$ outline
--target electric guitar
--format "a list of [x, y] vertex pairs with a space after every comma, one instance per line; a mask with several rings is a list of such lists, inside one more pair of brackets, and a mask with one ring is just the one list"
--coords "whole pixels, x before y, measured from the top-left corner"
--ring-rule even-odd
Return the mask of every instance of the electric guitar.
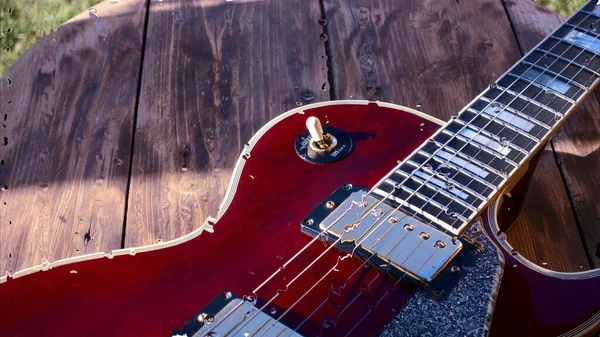
[[408, 108], [380, 102], [342, 101], [313, 104], [288, 111], [266, 124], [246, 145], [238, 161], [224, 201], [216, 218], [208, 218], [197, 230], [179, 239], [154, 245], [93, 254], [44, 264], [0, 278], [0, 336], [473, 336], [589, 336], [600, 329], [600, 270], [564, 274], [538, 267], [512, 251], [496, 217], [502, 197], [519, 178], [534, 155], [581, 102], [600, 84], [600, 7], [595, 0], [585, 5], [447, 123]]

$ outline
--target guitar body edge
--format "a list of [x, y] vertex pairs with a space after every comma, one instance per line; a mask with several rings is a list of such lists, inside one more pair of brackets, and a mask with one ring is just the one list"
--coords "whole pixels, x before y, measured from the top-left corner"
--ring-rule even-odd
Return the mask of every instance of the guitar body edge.
[[[181, 238], [158, 244], [98, 253], [46, 263], [0, 278], [0, 336], [32, 335], [42, 328], [46, 335], [127, 336], [133, 334], [164, 337], [174, 328], [178, 328], [222, 291], [231, 291], [240, 296], [254, 295], [265, 300], [283, 289], [287, 289], [274, 308], [280, 313], [298, 296], [305, 293], [306, 284], [314, 284], [328, 268], [337, 264], [338, 254], [334, 249], [325, 254], [319, 270], [304, 274], [299, 289], [285, 288], [286, 282], [302, 271], [301, 262], [309, 263], [323, 252], [323, 245], [306, 249], [306, 256], [299, 258], [256, 295], [253, 290], [311, 241], [300, 231], [299, 222], [340, 185], [348, 182], [370, 188], [441, 126], [440, 121], [417, 111], [387, 103], [360, 101], [334, 101], [300, 107], [279, 116], [260, 129], [245, 147], [235, 167], [227, 193], [216, 217], [207, 219], [198, 229]], [[588, 288], [599, 284], [599, 270], [576, 274], [574, 278], [563, 279], [563, 275], [543, 274], [507, 253], [496, 237], [490, 216], [494, 211], [483, 216], [485, 231], [504, 256], [506, 266], [492, 324], [492, 335], [552, 336], [564, 333], [573, 336], [580, 332], [575, 326], [597, 327], [600, 304], [598, 291], [590, 293]], [[294, 140], [305, 128], [303, 123], [311, 114], [349, 133], [355, 143], [352, 154], [340, 161], [326, 166], [306, 163], [294, 151]], [[394, 291], [378, 310], [403, 308], [415, 291], [403, 288]], [[289, 323], [300, 322], [319, 303], [308, 297], [286, 317]], [[340, 270], [331, 275], [331, 282], [343, 283], [353, 269], [361, 266], [357, 259], [348, 259]], [[371, 318], [372, 329], [363, 329], [364, 336], [375, 336], [392, 318], [387, 314]], [[551, 304], [559, 311], [549, 312], [547, 294], [541, 297], [534, 289], [537, 282], [565, 294], [554, 295]], [[383, 290], [389, 282], [371, 268], [361, 273], [365, 280], [376, 280]], [[330, 296], [328, 285], [317, 289], [315, 299]], [[345, 314], [348, 321], [357, 321], [361, 311], [348, 310]], [[308, 323], [306, 331], [319, 331], [320, 326], [317, 319]], [[380, 294], [373, 294], [373, 298], [366, 298], [362, 304], [368, 308]], [[585, 306], [567, 298], [567, 293], [584, 302]]]

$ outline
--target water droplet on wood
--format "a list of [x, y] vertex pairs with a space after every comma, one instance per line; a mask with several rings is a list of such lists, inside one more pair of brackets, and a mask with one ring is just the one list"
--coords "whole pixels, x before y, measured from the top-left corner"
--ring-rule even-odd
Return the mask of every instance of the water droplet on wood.
[[324, 33], [323, 32], [320, 36], [320, 40], [323, 42], [329, 41], [328, 40], [328, 35]]

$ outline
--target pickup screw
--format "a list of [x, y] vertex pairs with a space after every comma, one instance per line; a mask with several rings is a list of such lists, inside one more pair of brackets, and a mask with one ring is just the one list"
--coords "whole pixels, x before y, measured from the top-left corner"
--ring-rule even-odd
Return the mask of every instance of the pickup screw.
[[393, 216], [389, 218], [389, 222], [393, 224], [397, 224], [399, 221], [399, 219], [397, 217]]
[[314, 223], [313, 219], [307, 219], [305, 222], [305, 224], [310, 226], [311, 225]]
[[404, 228], [406, 231], [410, 231], [409, 232], [414, 230], [414, 226], [410, 224], [406, 224], [403, 226], [403, 230]]
[[420, 238], [424, 240], [428, 240], [430, 237], [430, 235], [429, 234], [425, 232], [421, 232], [419, 235]]
[[435, 242], [434, 247], [437, 248], [444, 248], [446, 247], [446, 243], [443, 241], [439, 240]]
[[228, 291], [226, 292], [224, 292], [223, 295], [224, 299], [228, 300], [231, 299], [232, 295], [232, 293]]
[[460, 271], [460, 267], [456, 266], [452, 266], [450, 270], [452, 274], [458, 274]]
[[202, 314], [198, 315], [197, 319], [200, 323], [204, 323], [206, 318], [207, 318], [208, 315], [205, 313], [200, 313]]
[[326, 202], [326, 208], [331, 209], [333, 209], [335, 206], [336, 205], [334, 201], [329, 200], [329, 201]]

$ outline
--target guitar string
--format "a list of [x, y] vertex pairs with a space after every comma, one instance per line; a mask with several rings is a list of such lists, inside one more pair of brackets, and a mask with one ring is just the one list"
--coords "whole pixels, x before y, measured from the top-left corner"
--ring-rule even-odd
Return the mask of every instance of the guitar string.
[[[569, 61], [567, 65], [556, 75], [555, 76], [546, 86], [542, 85], [543, 89], [546, 90], [550, 89], [549, 85], [553, 83], [556, 79], [558, 79], [569, 66], [573, 64], [576, 59], [586, 50], [590, 50], [589, 49], [579, 47], [582, 49], [573, 60]], [[579, 68], [579, 70], [573, 76], [573, 81], [575, 80], [576, 76], [586, 69], [588, 69], [587, 67], [580, 65], [579, 66], [575, 68]], [[545, 109], [544, 108], [540, 108], [538, 112], [534, 117], [534, 118], [538, 116], [540, 112], [544, 111]], [[588, 83], [590, 79], [591, 79], [595, 76], [591, 73], [590, 75], [586, 82], [584, 83]], [[562, 54], [564, 54], [574, 46], [570, 45]], [[561, 109], [567, 106], [567, 105], [571, 103], [565, 100], [565, 103]], [[515, 130], [516, 136], [511, 139], [513, 140], [521, 133]], [[550, 66], [546, 64], [547, 68], [545, 69], [549, 70], [550, 68], [556, 61], [554, 61]], [[533, 99], [535, 100], [542, 92], [541, 90]], [[513, 115], [514, 117], [508, 123], [508, 124], [512, 124], [510, 122], [514, 120], [517, 116]], [[368, 260], [366, 260], [362, 265], [357, 268], [358, 271]], [[533, 104], [529, 100], [525, 106], [526, 107], [530, 105], [528, 104]], [[514, 85], [515, 81], [524, 78], [520, 76], [513, 82]], [[361, 243], [358, 243], [355, 247], [356, 250], [359, 247]], [[376, 220], [380, 222], [380, 225], [384, 223], [384, 221]], [[291, 309], [290, 307], [282, 316], [283, 316]], [[553, 95], [553, 100], [556, 99], [556, 95]], [[355, 274], [353, 273], [348, 279], [347, 281]], [[541, 76], [547, 70], [543, 70]], [[540, 132], [538, 132], [535, 136], [539, 136]], [[385, 234], [380, 238], [376, 240], [379, 240], [385, 236]], [[584, 19], [580, 21], [580, 23], [584, 21], [585, 21], [585, 17]], [[369, 234], [367, 236], [376, 231], [376, 229]], [[531, 140], [530, 140], [527, 145], [531, 144]], [[512, 85], [512, 84], [510, 85], [509, 85], [507, 89], [511, 87]], [[597, 53], [590, 53], [593, 54], [597, 56]], [[502, 130], [507, 127], [505, 126], [500, 130]], [[578, 89], [577, 91], [584, 90], [582, 89]], [[588, 91], [592, 88], [587, 88]], [[532, 82], [528, 87], [533, 84]], [[393, 251], [394, 247], [390, 250]], [[580, 27], [578, 28], [582, 29], [584, 28]], [[593, 43], [595, 41], [593, 41], [589, 43]], [[587, 48], [590, 45], [586, 45]], [[569, 82], [573, 82], [570, 79]], [[540, 85], [542, 84], [538, 83], [536, 84]], [[453, 176], [455, 177], [458, 173]], [[346, 282], [344, 285], [348, 284]], [[281, 316], [278, 320], [282, 318]], [[525, 59], [526, 55], [523, 59]], [[510, 103], [506, 105], [510, 105]], [[310, 289], [314, 288], [314, 286]], [[360, 241], [364, 241], [364, 238], [363, 240]], [[561, 41], [557, 42], [558, 43]], [[577, 86], [572, 86], [575, 87]], [[571, 98], [573, 97], [568, 97]], [[507, 108], [503, 109], [504, 110]], [[560, 109], [559, 112], [561, 111]], [[469, 182], [467, 185], [468, 186]], [[430, 223], [431, 225], [431, 220]], [[371, 257], [373, 256], [372, 254]], [[342, 288], [344, 287], [343, 285]]]
[[[578, 76], [576, 75], [581, 72], [583, 69], [579, 69], [581, 70], [574, 76]], [[568, 65], [569, 65], [574, 61], [572, 61], [570, 62], [569, 63]], [[561, 72], [558, 74], [562, 74], [562, 70]], [[557, 76], [556, 76], [555, 79], [559, 77]], [[553, 79], [554, 80], [549, 83], [551, 83], [555, 80]], [[530, 104], [530, 103], [531, 102], [527, 103]], [[520, 78], [522, 78], [521, 76]], [[570, 47], [569, 46], [569, 48], [570, 48]], [[582, 51], [583, 53], [583, 50]], [[564, 53], [563, 52], [563, 54], [564, 54]], [[581, 53], [580, 52], [580, 54], [581, 54]], [[578, 56], [579, 56], [579, 55], [578, 54]], [[537, 63], [537, 62], [536, 61], [536, 63]], [[566, 70], [566, 67], [565, 68]], [[517, 80], [518, 80], [518, 79], [517, 78]], [[515, 82], [516, 82], [516, 81], [515, 80]], [[510, 87], [510, 86], [509, 85], [509, 87]], [[538, 94], [539, 96], [539, 93]], [[537, 98], [537, 95], [536, 96]], [[568, 102], [567, 101], [567, 103], [568, 103]], [[565, 103], [565, 105], [566, 105], [566, 104]], [[537, 117], [537, 114], [536, 115]], [[539, 134], [539, 133], [538, 132], [538, 134]], [[288, 311], [289, 311], [289, 310], [288, 309]]]
[[[515, 80], [510, 86], [508, 87], [512, 86], [512, 84], [513, 84], [517, 81]], [[539, 63], [539, 60], [535, 62], [536, 65], [538, 61]], [[288, 263], [286, 263], [286, 265], [290, 262], [292, 261], [288, 261]], [[290, 284], [291, 286], [291, 283], [289, 283], [288, 286], [288, 288]], [[566, 48], [569, 49], [573, 46], [568, 47], [570, 48]], [[402, 206], [401, 204], [398, 208], [397, 206], [397, 210], [400, 206]], [[363, 220], [362, 219], [360, 220], [359, 221], [359, 222]], [[560, 39], [563, 40], [564, 40], [564, 38]], [[530, 83], [530, 85], [528, 87], [532, 85]], [[533, 67], [528, 68], [530, 69]], [[569, 65], [571, 63], [570, 61]], [[574, 30], [573, 28], [572, 31]], [[562, 75], [562, 70], [561, 73]], [[504, 92], [506, 91], [505, 89]], [[382, 202], [378, 203], [379, 204]], [[439, 214], [441, 214], [440, 212]], [[588, 16], [589, 16], [589, 15], [588, 14]], [[580, 28], [581, 28], [581, 27], [580, 26]], [[566, 52], [566, 51], [565, 50], [565, 52]], [[583, 51], [582, 50], [582, 52], [583, 52]], [[547, 56], [547, 53], [546, 54]], [[563, 54], [564, 54], [564, 53], [563, 52]], [[580, 52], [580, 54], [581, 54], [581, 53]], [[555, 60], [555, 62], [556, 62], [556, 61]], [[538, 75], [538, 77], [539, 77], [539, 76]], [[537, 78], [536, 77], [536, 79], [537, 79]], [[518, 79], [517, 78], [517, 80], [518, 80]], [[537, 96], [536, 95], [536, 97], [537, 97]], [[490, 103], [491, 103], [491, 102], [490, 101]], [[509, 102], [509, 104], [510, 104], [510, 103]], [[528, 102], [528, 104], [529, 104], [529, 103]], [[537, 116], [537, 115], [536, 114], [536, 116]], [[489, 124], [489, 123], [488, 122], [488, 124]], [[465, 143], [465, 145], [466, 145], [466, 144]], [[391, 194], [391, 193], [390, 192], [390, 194]], [[374, 207], [375, 207], [375, 206], [374, 205]], [[431, 223], [431, 222], [430, 221], [430, 223]], [[331, 227], [331, 226], [330, 225], [330, 227]], [[309, 244], [310, 244], [310, 243], [309, 242]], [[310, 267], [310, 266], [309, 265], [309, 267]], [[263, 284], [264, 284], [264, 283], [263, 282]], [[287, 288], [287, 287], [286, 286], [286, 288]], [[257, 290], [258, 290], [258, 289], [257, 288]], [[263, 307], [264, 309], [264, 306]], [[261, 307], [261, 309], [262, 309], [262, 308]]]
[[[569, 49], [572, 47], [570, 46], [568, 49]], [[516, 83], [516, 79], [513, 83], [513, 85], [515, 81]], [[572, 63], [571, 61], [569, 64]], [[289, 286], [291, 284], [290, 282]], [[581, 27], [580, 26], [580, 28], [581, 28]], [[564, 40], [564, 39], [563, 38], [563, 40]], [[583, 53], [583, 50], [582, 51]], [[546, 54], [547, 54], [547, 53], [546, 52]], [[564, 53], [563, 52], [563, 54], [564, 54]], [[581, 53], [580, 52], [580, 54], [581, 54]], [[538, 61], [539, 61], [539, 60], [538, 59]], [[536, 63], [537, 65], [537, 62]], [[530, 68], [531, 68], [531, 67], [530, 66]], [[562, 72], [561, 73], [562, 75]], [[512, 84], [511, 83], [511, 85], [512, 85]], [[510, 87], [510, 86], [509, 85], [509, 87]], [[536, 95], [536, 97], [537, 97], [537, 96]], [[510, 103], [509, 102], [509, 104], [510, 104]], [[529, 103], [528, 102], [528, 104], [529, 104]]]
[[[323, 302], [313, 310], [313, 311], [304, 321], [300, 323], [300, 325], [295, 328], [295, 332], [296, 331], [307, 321], [315, 313], [326, 303], [329, 298], [329, 296], [327, 296]], [[365, 314], [353, 327], [346, 335], [346, 336], [351, 334], [354, 329], [365, 319], [367, 315], [369, 315], [372, 310], [371, 307]], [[338, 315], [335, 321], [336, 322], [337, 322], [343, 313], [343, 312], [347, 307], [347, 306], [351, 305], [358, 296], [362, 295], [362, 291], [360, 293], [356, 295], [354, 299], [349, 302], [346, 307], [343, 308]], [[340, 289], [345, 288], [349, 280], [353, 277], [354, 273], [353, 273], [340, 288]], [[386, 289], [386, 293], [382, 296], [378, 302], [379, 303], [390, 293]], [[583, 67], [578, 71], [577, 72], [573, 77], [574, 78], [582, 71], [583, 71], [588, 68]], [[374, 255], [372, 255], [364, 263], [355, 270], [355, 272], [362, 268], [366, 262]], [[590, 73], [590, 77], [587, 79], [586, 83], [588, 83], [590, 79], [591, 79], [595, 76], [591, 74]], [[570, 61], [564, 69], [568, 69], [566, 68], [574, 62], [575, 61]], [[563, 106], [563, 108], [568, 104], [569, 104], [568, 100]], [[532, 102], [528, 102], [526, 106], [528, 106]], [[539, 131], [538, 133], [534, 136], [539, 136]], [[377, 307], [377, 304], [374, 305], [373, 308]], [[383, 238], [386, 234], [385, 234], [379, 239]], [[574, 58], [576, 59], [581, 53]], [[541, 108], [540, 112], [545, 109]], [[360, 242], [356, 246], [360, 246]], [[390, 251], [394, 251], [393, 247]], [[539, 115], [539, 111], [536, 115], [536, 116]], [[281, 317], [277, 320], [279, 321], [282, 317]], [[531, 141], [527, 144], [530, 145]], [[290, 310], [292, 309], [288, 309], [286, 312]], [[577, 90], [581, 90], [583, 89], [579, 89]], [[387, 231], [389, 232], [391, 229]], [[282, 316], [286, 314], [284, 312], [284, 314]], [[558, 78], [558, 76], [555, 77]]]
[[[591, 70], [584, 66], [579, 66], [580, 69], [573, 75], [573, 79], [583, 71], [587, 71]], [[323, 303], [316, 308], [315, 309], [309, 316], [309, 317], [302, 322], [301, 325], [305, 322], [326, 302], [329, 297], [329, 295], [323, 302]], [[355, 324], [355, 326], [346, 334], [349, 335], [358, 324], [363, 321], [366, 316], [372, 311], [370, 308], [369, 310], [361, 320]], [[583, 52], [583, 49], [574, 59], [574, 60], [568, 62], [567, 66], [565, 66], [563, 70], [567, 69]], [[591, 73], [589, 77], [584, 84], [584, 86], [592, 79], [596, 76], [592, 74]], [[354, 273], [347, 279], [346, 283], [340, 288], [344, 288], [348, 281], [350, 280]], [[379, 302], [390, 293], [387, 290], [386, 292], [380, 300]], [[561, 109], [565, 107], [569, 104], [570, 104], [567, 100]], [[541, 108], [539, 112], [535, 115], [537, 116], [545, 108]], [[554, 80], [558, 78], [560, 76], [556, 76], [550, 83], [551, 84]], [[525, 107], [527, 107], [532, 102], [528, 102]], [[296, 331], [301, 327], [299, 326], [294, 330]], [[341, 317], [342, 312], [339, 313], [338, 318], [338, 320], [340, 315]], [[590, 87], [586, 89], [590, 91], [591, 85]], [[538, 136], [540, 132], [539, 132], [534, 136]], [[584, 18], [580, 23], [586, 20]], [[355, 301], [350, 301], [350, 304], [354, 302]], [[562, 74], [562, 71], [558, 74], [558, 75]], [[360, 243], [356, 245], [360, 247]], [[357, 295], [355, 296], [360, 296], [362, 293]], [[579, 88], [578, 91], [582, 90], [584, 90]], [[528, 144], [528, 146], [531, 142], [531, 139]], [[597, 54], [593, 53], [591, 53], [596, 55], [597, 57]], [[357, 269], [359, 268], [363, 266], [359, 266]], [[556, 43], [558, 44], [560, 41]], [[393, 251], [393, 249], [390, 250]]]

